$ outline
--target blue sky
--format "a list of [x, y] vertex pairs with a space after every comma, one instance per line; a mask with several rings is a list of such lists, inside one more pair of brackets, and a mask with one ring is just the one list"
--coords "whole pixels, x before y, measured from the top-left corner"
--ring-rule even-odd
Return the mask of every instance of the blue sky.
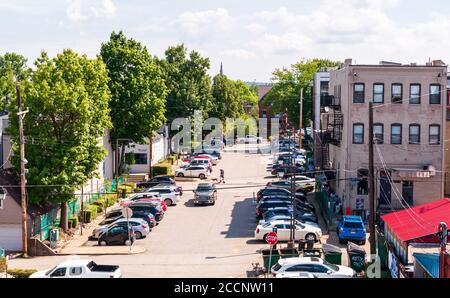
[[211, 74], [216, 74], [222, 61], [224, 66], [224, 72], [233, 79], [269, 81], [273, 70], [278, 67], [287, 66], [303, 58], [327, 58], [341, 60], [352, 58], [358, 63], [376, 63], [381, 60], [424, 63], [429, 59], [441, 59], [450, 64], [450, 2], [443, 0], [293, 0], [289, 1], [271, 0], [117, 0], [0, 0], [0, 10], [1, 14], [0, 53], [14, 51], [23, 54], [32, 62], [43, 49], [53, 55], [65, 48], [72, 48], [79, 52], [94, 56], [98, 53], [101, 43], [107, 40], [112, 30], [123, 30], [127, 35], [143, 42], [154, 55], [161, 56], [168, 46], [184, 42], [188, 48], [197, 50], [211, 59]]

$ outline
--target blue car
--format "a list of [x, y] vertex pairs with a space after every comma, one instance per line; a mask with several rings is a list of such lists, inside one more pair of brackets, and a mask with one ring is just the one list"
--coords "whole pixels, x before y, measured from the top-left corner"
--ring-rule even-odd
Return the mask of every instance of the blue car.
[[338, 239], [339, 237], [339, 243], [344, 243], [348, 241], [363, 245], [365, 244], [366, 240], [366, 231], [364, 223], [360, 216], [343, 216], [339, 221], [337, 229]]

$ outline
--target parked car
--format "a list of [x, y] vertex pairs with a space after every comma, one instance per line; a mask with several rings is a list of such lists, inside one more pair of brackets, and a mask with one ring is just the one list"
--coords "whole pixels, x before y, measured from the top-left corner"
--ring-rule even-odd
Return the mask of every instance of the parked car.
[[138, 202], [137, 202], [127, 206], [133, 211], [133, 215], [135, 213], [146, 214], [150, 213], [153, 214], [157, 222], [161, 221], [164, 217], [164, 212], [161, 207], [146, 204]]
[[291, 202], [275, 201], [265, 201], [257, 204], [256, 209], [256, 217], [258, 220], [263, 218], [263, 213], [268, 210], [272, 208], [278, 207], [282, 207], [292, 211], [293, 209]]
[[[156, 222], [155, 218], [152, 213], [146, 214], [144, 214], [134, 213], [131, 218], [142, 219], [148, 223], [150, 229], [156, 226]], [[99, 226], [109, 225], [114, 222], [120, 219], [124, 219], [123, 215], [120, 215], [120, 216], [104, 219], [100, 224], [99, 222]]]
[[343, 216], [339, 221], [337, 228], [337, 232], [340, 244], [349, 241], [357, 243], [364, 245], [366, 241], [366, 231], [364, 223], [360, 216]]
[[117, 208], [112, 209], [106, 213], [105, 218], [108, 219], [116, 218], [122, 216], [122, 212], [123, 208], [121, 207]]
[[[264, 219], [260, 220], [258, 224], [261, 225], [263, 225], [270, 222], [279, 221], [290, 221], [291, 219], [291, 215], [272, 215], [271, 217], [269, 213], [269, 216], [263, 216]], [[319, 228], [319, 225], [315, 223], [311, 222], [308, 222], [303, 220], [295, 219], [296, 223], [300, 223], [306, 225], [308, 225]]]
[[135, 240], [135, 236], [133, 228], [125, 226], [119, 225], [114, 225], [106, 231], [99, 236], [98, 240], [98, 244], [102, 246], [109, 245], [132, 245]]
[[201, 158], [202, 159], [193, 158], [190, 162], [186, 167], [201, 166], [206, 166], [211, 173], [212, 171], [212, 164], [210, 160], [209, 159], [205, 159]]
[[327, 261], [320, 258], [314, 257], [297, 257], [293, 258], [287, 258], [279, 259], [277, 263], [271, 269], [272, 274], [274, 278], [278, 274], [286, 272], [307, 272], [312, 273], [317, 276], [323, 276], [326, 275], [331, 276], [335, 275], [338, 276], [357, 277], [356, 272], [351, 268], [345, 266], [337, 265], [332, 264]]
[[137, 239], [145, 238], [150, 232], [150, 228], [147, 222], [142, 219], [136, 218], [131, 218], [128, 220], [125, 218], [121, 218], [112, 223], [108, 225], [101, 225], [94, 229], [92, 233], [92, 238], [95, 239], [99, 239], [100, 235], [102, 234], [114, 226], [119, 225], [126, 227], [127, 227], [128, 222], [132, 227], [136, 238]]
[[[274, 188], [280, 188], [288, 190], [292, 189], [291, 188], [291, 182], [290, 182], [286, 180], [280, 180], [278, 181], [274, 181], [268, 182], [268, 184], [267, 185]], [[294, 185], [295, 191], [301, 191], [306, 193], [310, 192], [314, 190], [314, 185], [312, 184], [305, 184], [295, 183]]]
[[[271, 208], [266, 211], [266, 213], [263, 213], [262, 219], [270, 218], [271, 216], [278, 215], [282, 215], [291, 216], [292, 212], [293, 212], [291, 208], [283, 207], [277, 207], [275, 208]], [[300, 221], [311, 222], [315, 224], [318, 224], [318, 218], [315, 214], [306, 212], [301, 212], [297, 211], [295, 214], [295, 218]]]
[[[301, 185], [299, 186], [311, 185], [315, 185], [316, 181], [315, 178], [311, 178], [303, 175], [296, 175], [294, 179], [295, 183]], [[290, 176], [288, 179], [287, 177], [287, 181], [290, 183], [292, 178]]]
[[170, 206], [177, 205], [180, 201], [180, 194], [178, 190], [177, 186], [170, 185], [167, 185], [163, 186], [157, 186], [152, 188], [146, 189], [146, 191], [151, 192], [158, 193], [162, 200], [163, 201], [164, 201], [166, 205]]
[[276, 278], [316, 278], [318, 277], [313, 274], [308, 272], [282, 272], [284, 273], [280, 273], [276, 274]]
[[247, 135], [244, 137], [238, 137], [236, 140], [236, 144], [258, 144], [262, 143], [263, 139], [254, 135]]
[[122, 276], [121, 271], [119, 266], [113, 265], [100, 265], [96, 264], [93, 260], [85, 260], [80, 259], [76, 260], [71, 260], [65, 261], [56, 266], [51, 269], [48, 269], [36, 272], [30, 275], [30, 278], [121, 278]]
[[194, 154], [206, 153], [209, 154], [219, 153], [220, 154], [221, 149], [222, 151], [222, 147], [220, 147], [208, 145], [204, 144], [206, 145], [200, 146], [199, 146], [194, 150]]
[[[296, 197], [294, 202], [299, 208], [303, 209], [307, 212], [310, 212], [315, 214], [315, 207], [311, 204], [305, 201], [301, 198]], [[291, 196], [283, 195], [270, 195], [266, 196], [263, 196], [259, 202], [270, 200], [274, 200], [285, 201], [291, 202], [292, 200]]]
[[194, 155], [200, 155], [207, 154], [215, 157], [219, 159], [219, 161], [222, 157], [220, 152], [219, 151], [209, 150], [196, 150], [194, 153]]
[[126, 199], [121, 201], [120, 205], [123, 206], [127, 206], [135, 202], [141, 202], [156, 201], [160, 203], [164, 211], [167, 211], [167, 203], [164, 199], [158, 192], [154, 191], [148, 191], [146, 190], [145, 192], [137, 193]]
[[174, 179], [172, 177], [168, 176], [157, 176], [143, 182], [138, 182], [136, 185], [137, 188], [148, 188], [153, 187], [157, 185], [162, 183], [175, 185], [176, 183]]
[[[257, 192], [256, 199], [257, 202], [259, 202], [263, 196], [284, 196], [291, 197], [291, 192], [288, 190], [282, 188], [270, 187], [266, 187], [261, 189]], [[306, 200], [305, 194], [304, 193], [300, 191], [295, 193], [295, 197], [303, 201]]]
[[217, 191], [215, 185], [211, 183], [203, 183], [199, 184], [194, 192], [195, 193], [194, 200], [194, 204], [196, 205], [205, 204], [209, 204], [214, 205], [217, 199]]
[[199, 154], [192, 157], [195, 159], [205, 159], [209, 160], [212, 164], [213, 165], [217, 165], [219, 160], [217, 156], [215, 156], [208, 154]]
[[180, 168], [175, 171], [175, 175], [178, 177], [193, 177], [203, 179], [205, 179], [211, 175], [211, 174], [208, 168], [204, 166], [190, 166], [186, 168]]
[[[278, 241], [289, 241], [290, 239], [291, 226], [292, 226], [290, 221], [278, 220], [280, 221], [272, 221], [267, 223], [263, 225], [258, 225], [255, 230], [255, 239], [260, 240], [266, 240], [267, 235], [271, 232], [276, 228]], [[295, 240], [311, 240], [315, 242], [319, 240], [322, 236], [322, 232], [320, 228], [314, 227], [310, 225], [306, 225], [299, 223], [295, 223]]]

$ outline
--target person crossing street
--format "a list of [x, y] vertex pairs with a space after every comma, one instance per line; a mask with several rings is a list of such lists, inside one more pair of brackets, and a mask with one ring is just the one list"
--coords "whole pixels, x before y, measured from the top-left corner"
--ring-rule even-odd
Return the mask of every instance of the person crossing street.
[[219, 183], [224, 183], [225, 185], [224, 171], [222, 168], [220, 171], [220, 178]]

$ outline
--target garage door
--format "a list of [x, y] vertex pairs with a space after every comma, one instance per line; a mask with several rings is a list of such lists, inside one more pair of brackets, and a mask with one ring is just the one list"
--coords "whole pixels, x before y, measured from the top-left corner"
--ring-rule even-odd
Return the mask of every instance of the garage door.
[[21, 226], [22, 225], [0, 225], [0, 248], [2, 248], [8, 251], [21, 251], [22, 249]]

